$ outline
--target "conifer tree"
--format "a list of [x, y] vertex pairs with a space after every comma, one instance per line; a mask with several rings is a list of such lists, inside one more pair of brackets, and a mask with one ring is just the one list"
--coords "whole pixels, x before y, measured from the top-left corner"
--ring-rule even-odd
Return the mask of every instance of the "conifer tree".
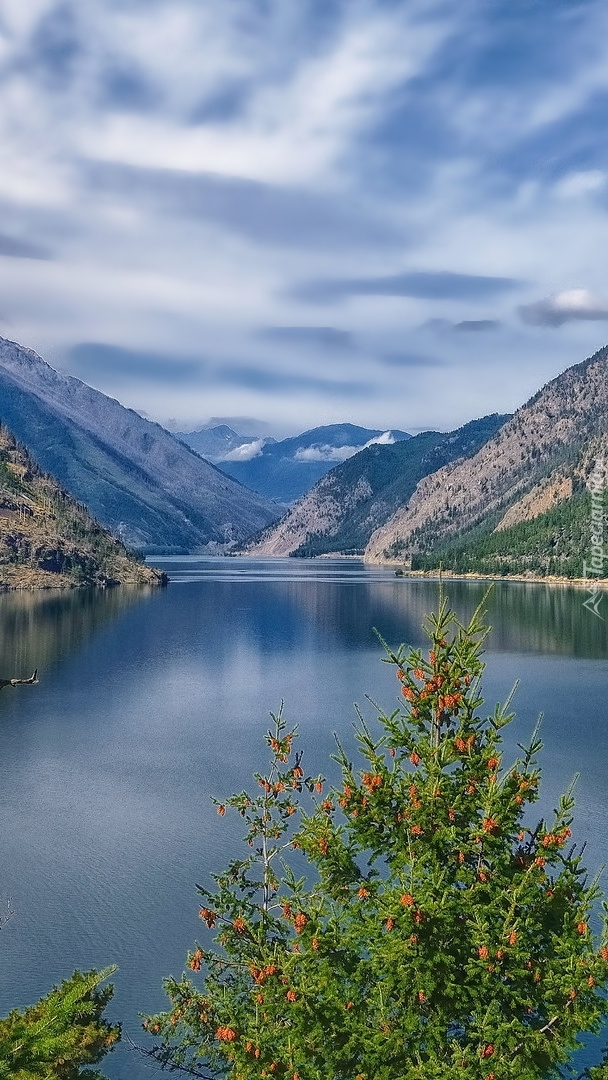
[[[266, 737], [272, 758], [266, 775], [256, 774], [257, 794], [242, 792], [217, 805], [219, 816], [236, 809], [247, 825], [246, 853], [214, 877], [214, 889], [201, 888], [200, 918], [215, 938], [189, 952], [187, 977], [166, 980], [170, 1011], [143, 1020], [157, 1041], [148, 1053], [160, 1063], [199, 1076], [242, 1080], [470, 1080], [541, 1080], [558, 1076], [576, 1048], [578, 1033], [598, 1030], [606, 1011], [608, 955], [605, 926], [597, 942], [591, 928], [599, 895], [596, 883], [587, 881], [579, 850], [571, 843], [572, 791], [561, 797], [551, 822], [533, 819], [529, 808], [538, 800], [540, 743], [536, 733], [513, 765], [503, 762], [502, 730], [513, 720], [509, 703], [484, 717], [480, 686], [482, 645], [487, 632], [478, 609], [468, 626], [461, 625], [442, 597], [437, 615], [428, 618], [429, 651], [387, 648], [386, 661], [395, 667], [402, 703], [392, 714], [380, 713], [378, 735], [361, 720], [357, 734], [364, 765], [358, 769], [338, 744], [341, 784], [325, 793], [322, 778], [307, 776], [281, 712]], [[305, 813], [300, 795], [311, 792], [313, 808]], [[309, 876], [298, 876], [304, 862]]]

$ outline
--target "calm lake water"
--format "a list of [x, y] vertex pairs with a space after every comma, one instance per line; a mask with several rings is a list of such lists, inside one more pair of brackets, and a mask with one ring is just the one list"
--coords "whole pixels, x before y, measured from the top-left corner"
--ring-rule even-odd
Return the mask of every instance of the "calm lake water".
[[[210, 800], [247, 787], [252, 772], [265, 763], [263, 740], [269, 716], [284, 699], [287, 719], [298, 723], [309, 770], [330, 775], [334, 731], [351, 747], [355, 701], [373, 724], [374, 714], [366, 695], [392, 710], [398, 698], [393, 668], [382, 663], [374, 625], [391, 645], [424, 643], [420, 627], [426, 612], [437, 605], [437, 582], [397, 579], [391, 570], [365, 567], [356, 560], [297, 561], [184, 557], [155, 561], [172, 579], [166, 590], [16, 594], [0, 596], [1, 676], [28, 675], [38, 666], [40, 685], [3, 690], [0, 699], [2, 752], [0, 856], [0, 904], [10, 899], [16, 914], [0, 935], [0, 1014], [30, 1003], [73, 970], [119, 964], [110, 1016], [123, 1020], [125, 1031], [141, 1042], [138, 1012], [164, 1008], [163, 976], [182, 973], [187, 950], [201, 931], [195, 887], [239, 852], [240, 820], [218, 818]], [[582, 606], [586, 593], [565, 587], [499, 582], [487, 603], [493, 631], [488, 643], [484, 685], [488, 711], [520, 680], [514, 704], [518, 717], [506, 737], [509, 748], [528, 738], [540, 711], [545, 713], [541, 812], [550, 813], [559, 794], [578, 771], [575, 837], [587, 840], [586, 861], [592, 871], [608, 859], [608, 625]], [[153, 1075], [145, 1060], [122, 1046], [101, 1067], [111, 1080], [143, 1080]], [[449, 599], [463, 619], [470, 615], [485, 591], [481, 583], [448, 582]]]

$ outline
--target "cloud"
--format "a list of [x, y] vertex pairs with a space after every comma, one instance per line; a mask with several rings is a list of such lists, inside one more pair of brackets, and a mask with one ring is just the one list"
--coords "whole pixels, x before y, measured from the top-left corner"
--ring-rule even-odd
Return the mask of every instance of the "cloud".
[[81, 343], [70, 348], [67, 355], [69, 370], [83, 380], [97, 380], [101, 376], [121, 380], [143, 379], [163, 383], [181, 384], [200, 381], [202, 373], [202, 366], [198, 361], [181, 359], [99, 343]]
[[518, 310], [524, 323], [535, 326], [545, 326], [558, 327], [569, 321], [586, 320], [608, 320], [608, 305], [603, 303], [587, 290], [582, 288], [577, 288], [563, 291], [551, 297], [526, 305], [520, 306]]
[[344, 461], [370, 446], [375, 445], [391, 445], [395, 443], [395, 438], [389, 430], [371, 439], [364, 444], [359, 446], [345, 445], [338, 447], [327, 445], [298, 448], [293, 458], [297, 461], [312, 462], [310, 461], [339, 462]]
[[272, 340], [289, 344], [317, 347], [324, 349], [343, 351], [350, 348], [353, 343], [353, 335], [347, 331], [328, 326], [278, 326], [264, 328], [260, 333], [262, 337]]
[[297, 371], [291, 372], [277, 371], [259, 367], [228, 363], [215, 371], [216, 380], [228, 384], [233, 383], [261, 393], [280, 394], [286, 391], [293, 393], [299, 391], [321, 397], [337, 398], [358, 398], [368, 394], [374, 396], [377, 391], [372, 382], [359, 380], [331, 379], [303, 374]]
[[477, 275], [448, 271], [411, 271], [406, 273], [368, 278], [352, 278], [311, 281], [295, 288], [292, 293], [298, 298], [309, 302], [326, 303], [353, 296], [371, 296], [404, 297], [437, 300], [478, 300], [508, 291], [521, 284], [519, 280], [508, 277]]
[[478, 320], [464, 320], [454, 324], [453, 329], [459, 332], [483, 332], [497, 329], [500, 325], [499, 320], [491, 319], [482, 319]]
[[44, 246], [4, 234], [0, 234], [0, 256], [4, 256], [14, 258], [19, 258], [41, 260], [51, 260], [53, 257], [52, 253]]
[[[399, 85], [416, 78], [445, 39], [449, 24], [437, 16], [435, 5], [412, 4], [386, 12], [380, 3], [334, 3], [332, 20], [315, 20], [311, 2], [291, 6], [274, 1], [252, 6], [245, 20], [237, 4], [157, 4], [153, 20], [145, 9], [110, 19], [111, 30], [125, 34], [121, 51], [142, 71], [154, 61], [155, 80], [162, 85], [164, 107], [151, 116], [106, 113], [95, 128], [81, 131], [81, 152], [95, 159], [158, 168], [171, 161], [175, 168], [300, 186], [340, 172], [350, 145], [383, 111], [386, 99]], [[239, 95], [238, 86], [247, 83], [247, 93]]]
[[431, 368], [443, 365], [443, 361], [419, 353], [399, 352], [381, 354], [382, 361], [388, 365], [396, 367], [410, 367]]
[[263, 447], [265, 443], [265, 439], [259, 439], [252, 442], [244, 444], [231, 450], [221, 457], [216, 460], [220, 461], [249, 461], [261, 455]]
[[343, 200], [329, 194], [321, 194], [300, 188], [203, 172], [195, 173], [166, 168], [148, 168], [86, 161], [81, 164], [86, 185], [96, 194], [113, 195], [143, 204], [154, 214], [168, 214], [213, 224], [257, 243], [306, 248], [325, 247], [328, 243], [345, 248], [374, 244], [393, 246], [403, 242], [403, 232], [400, 236], [367, 207], [357, 206], [355, 200], [345, 207]]

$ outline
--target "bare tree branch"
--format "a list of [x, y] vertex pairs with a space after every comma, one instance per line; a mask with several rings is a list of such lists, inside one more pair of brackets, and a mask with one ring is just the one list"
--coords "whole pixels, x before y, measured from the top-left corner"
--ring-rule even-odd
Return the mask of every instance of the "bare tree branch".
[[26, 679], [19, 679], [15, 678], [11, 679], [0, 679], [0, 690], [7, 686], [13, 686], [24, 684], [37, 684], [39, 681], [37, 677], [37, 668], [31, 677]]

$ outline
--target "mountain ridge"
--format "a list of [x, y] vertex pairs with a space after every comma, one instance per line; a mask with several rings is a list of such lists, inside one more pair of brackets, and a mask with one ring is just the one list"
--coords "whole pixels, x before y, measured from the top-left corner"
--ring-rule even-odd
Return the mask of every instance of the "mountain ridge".
[[281, 440], [240, 436], [224, 424], [187, 434], [176, 432], [176, 436], [215, 463], [219, 469], [253, 489], [286, 506], [298, 500], [338, 463], [349, 458], [374, 441], [393, 443], [412, 438], [409, 433], [395, 429], [371, 429], [348, 423], [339, 423], [312, 428]]
[[89, 506], [95, 516], [131, 547], [147, 551], [194, 551], [243, 539], [280, 514], [270, 501], [222, 473], [193, 450], [179, 443], [168, 431], [75, 378], [58, 372], [32, 350], [0, 337], [0, 416], [46, 472], [54, 475], [75, 498]]

